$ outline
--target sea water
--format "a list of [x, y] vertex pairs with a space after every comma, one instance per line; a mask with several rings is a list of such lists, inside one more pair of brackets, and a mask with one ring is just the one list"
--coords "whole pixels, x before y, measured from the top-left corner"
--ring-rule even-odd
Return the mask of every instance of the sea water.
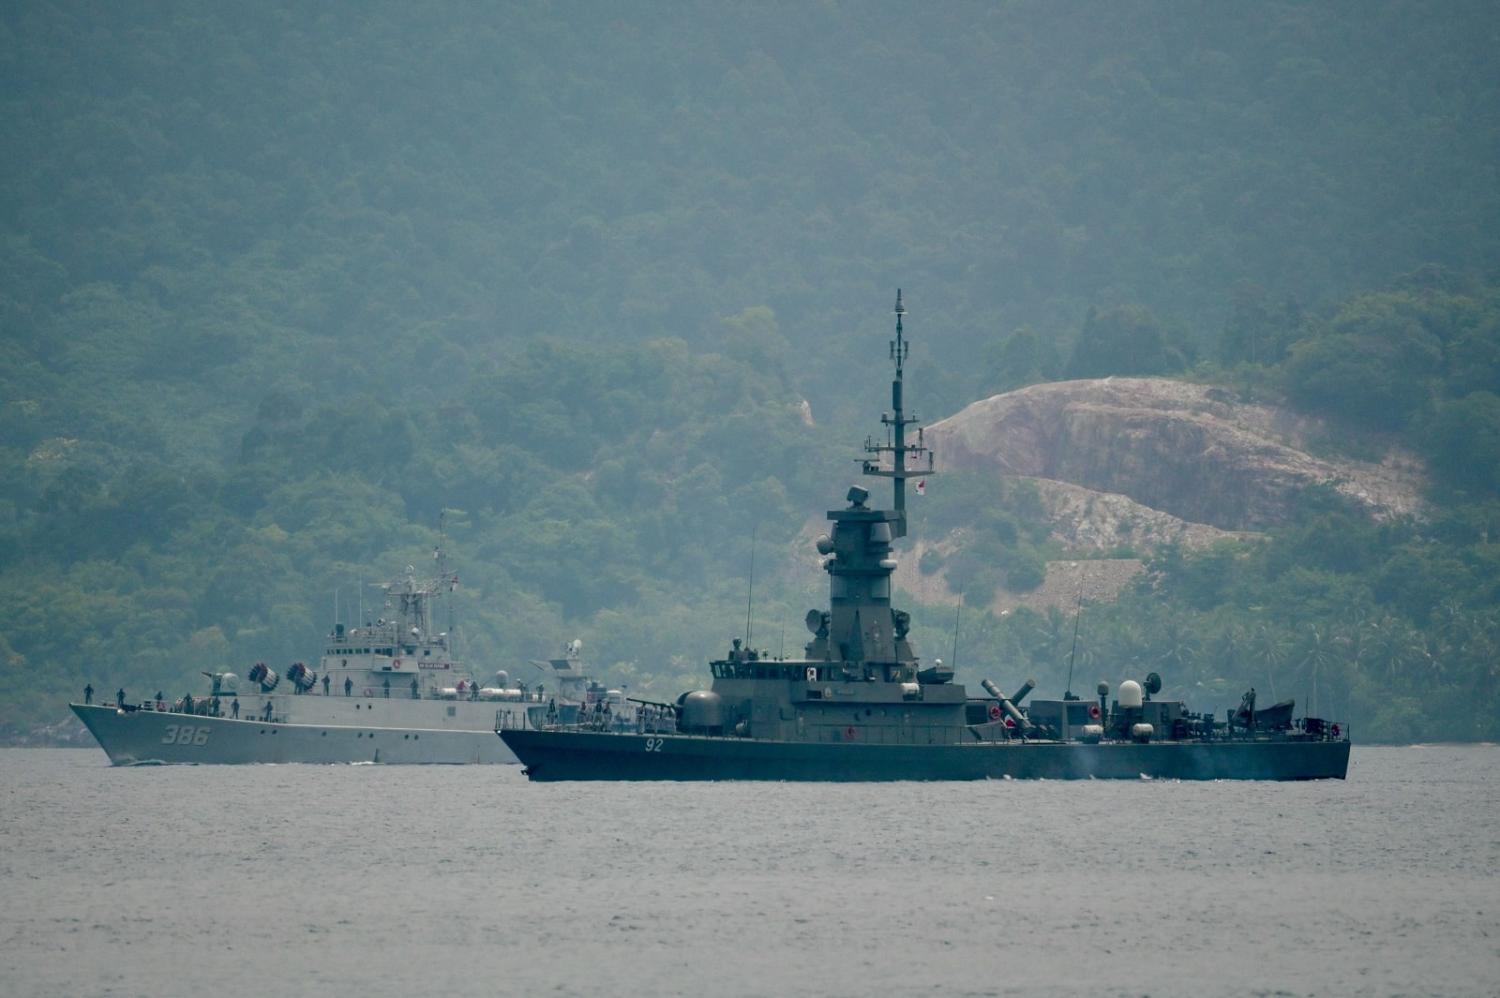
[[111, 768], [100, 751], [0, 749], [0, 995], [31, 995], [845, 995], [1500, 995], [1500, 747], [1355, 748], [1348, 780], [1309, 783], [1025, 782], [854, 784], [529, 784], [517, 767], [251, 766]]

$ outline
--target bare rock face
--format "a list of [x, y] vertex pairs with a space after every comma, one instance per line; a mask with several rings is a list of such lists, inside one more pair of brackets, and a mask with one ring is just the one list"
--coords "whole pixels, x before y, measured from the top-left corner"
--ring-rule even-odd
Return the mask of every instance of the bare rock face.
[[1225, 531], [1256, 531], [1285, 521], [1299, 491], [1327, 482], [1380, 517], [1420, 511], [1421, 468], [1415, 457], [1392, 450], [1381, 463], [1319, 457], [1309, 454], [1306, 443], [1326, 433], [1321, 422], [1269, 406], [1239, 402], [1224, 389], [1154, 378], [1111, 378], [1035, 385], [978, 402], [925, 430], [943, 468], [987, 470], [1051, 480], [1118, 497], [1184, 521]]
[[1120, 494], [1098, 492], [1068, 483], [1049, 479], [1031, 479], [1045, 504], [1052, 524], [1052, 536], [1072, 550], [1106, 552], [1113, 549], [1128, 548], [1149, 552], [1166, 545], [1176, 544], [1189, 549], [1204, 548], [1226, 537], [1258, 536], [1252, 532], [1225, 530], [1205, 524], [1192, 522], [1142, 504]]

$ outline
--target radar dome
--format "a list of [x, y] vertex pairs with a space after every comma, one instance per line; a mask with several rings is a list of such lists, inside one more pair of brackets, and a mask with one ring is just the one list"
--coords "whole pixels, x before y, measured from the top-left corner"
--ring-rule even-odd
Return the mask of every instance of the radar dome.
[[1118, 692], [1118, 700], [1120, 707], [1128, 709], [1137, 709], [1141, 707], [1143, 702], [1143, 690], [1140, 684], [1133, 680], [1126, 680], [1120, 684]]
[[510, 678], [506, 670], [498, 670], [495, 675], [495, 686], [502, 688], [508, 687]]

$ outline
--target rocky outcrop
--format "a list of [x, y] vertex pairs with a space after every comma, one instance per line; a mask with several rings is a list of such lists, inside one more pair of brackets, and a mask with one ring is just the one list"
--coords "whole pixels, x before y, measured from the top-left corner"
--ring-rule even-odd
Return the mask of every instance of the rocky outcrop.
[[1106, 552], [1128, 549], [1146, 553], [1167, 545], [1180, 545], [1187, 548], [1204, 548], [1224, 538], [1256, 536], [1253, 532], [1226, 530], [1206, 524], [1192, 522], [1135, 501], [1125, 495], [1096, 491], [1065, 482], [1048, 479], [1030, 479], [1045, 504], [1052, 526], [1052, 537], [1077, 553]]
[[[1052, 525], [1052, 537], [1080, 558], [1049, 562], [1043, 585], [1025, 594], [998, 589], [989, 610], [1000, 615], [1016, 607], [1068, 609], [1082, 591], [1085, 601], [1111, 599], [1142, 570], [1141, 557], [1169, 544], [1199, 549], [1227, 537], [1249, 537], [1289, 519], [1301, 492], [1315, 485], [1330, 485], [1378, 517], [1420, 512], [1422, 471], [1416, 458], [1386, 446], [1379, 462], [1313, 455], [1311, 442], [1330, 438], [1323, 423], [1275, 407], [1239, 401], [1224, 389], [1163, 379], [1112, 378], [1037, 385], [983, 400], [926, 429], [927, 442], [935, 448], [940, 469], [976, 470], [1029, 479], [1040, 495]], [[941, 567], [930, 574], [907, 572], [901, 586], [920, 602], [953, 604], [957, 600]], [[915, 537], [909, 558], [916, 563], [930, 549], [942, 555], [940, 563], [963, 554], [968, 533], [960, 529], [945, 537]]]
[[1300, 491], [1326, 482], [1379, 516], [1419, 512], [1421, 470], [1416, 458], [1390, 449], [1380, 463], [1312, 455], [1308, 442], [1328, 436], [1321, 422], [1270, 406], [1242, 402], [1221, 388], [1155, 378], [1109, 378], [1035, 385], [978, 402], [925, 430], [944, 468], [989, 470], [1058, 481], [1099, 493], [1113, 494], [1187, 522], [1231, 531], [1260, 530], [1284, 521]]

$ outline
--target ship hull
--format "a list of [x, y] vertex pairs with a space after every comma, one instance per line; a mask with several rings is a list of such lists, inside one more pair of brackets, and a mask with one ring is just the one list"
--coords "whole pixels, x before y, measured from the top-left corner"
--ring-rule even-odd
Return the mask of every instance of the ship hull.
[[190, 715], [146, 710], [119, 711], [114, 706], [70, 705], [115, 765], [295, 763], [347, 764], [356, 763], [405, 764], [514, 764], [517, 758], [496, 736], [492, 728], [455, 730], [273, 722]]
[[1250, 741], [1088, 744], [1035, 742], [980, 743], [949, 745], [889, 745], [806, 743], [675, 735], [626, 735], [568, 731], [516, 730], [499, 733], [534, 781], [601, 780], [921, 781], [1003, 779], [1073, 779], [1290, 780], [1345, 779], [1350, 747], [1348, 741]]

